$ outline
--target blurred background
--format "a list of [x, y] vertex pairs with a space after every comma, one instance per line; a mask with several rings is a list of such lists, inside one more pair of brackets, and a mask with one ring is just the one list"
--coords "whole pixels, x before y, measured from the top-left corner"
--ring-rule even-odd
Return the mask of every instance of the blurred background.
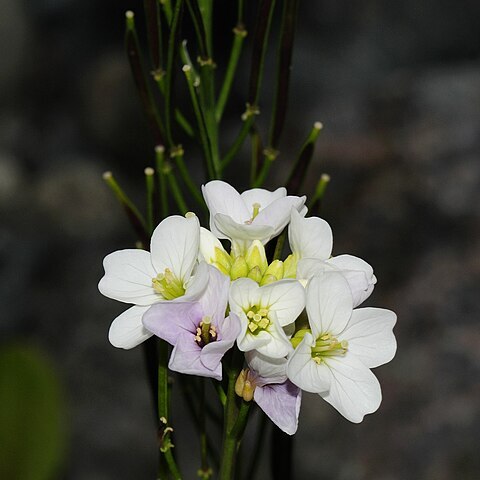
[[[357, 426], [349, 423], [315, 395], [304, 395], [295, 453], [296, 479], [355, 480], [459, 480], [480, 478], [479, 435], [480, 297], [480, 2], [473, 0], [367, 0], [362, 2], [321, 0], [300, 2], [289, 110], [282, 146], [267, 186], [274, 188], [284, 183], [289, 164], [315, 120], [324, 122], [305, 192], [309, 194], [323, 171], [332, 176], [321, 214], [333, 226], [335, 254], [352, 253], [371, 263], [380, 282], [367, 304], [395, 310], [398, 354], [391, 363], [376, 370], [385, 396], [379, 411]], [[0, 204], [1, 340], [4, 347], [15, 344], [17, 349], [3, 350], [0, 384], [1, 420], [8, 423], [18, 402], [7, 392], [16, 383], [29, 407], [17, 441], [41, 444], [52, 437], [52, 462], [59, 465], [58, 478], [79, 480], [154, 479], [156, 456], [155, 436], [141, 350], [119, 351], [107, 342], [109, 323], [125, 307], [102, 297], [97, 290], [104, 255], [116, 249], [131, 247], [135, 239], [122, 213], [101, 179], [102, 172], [111, 169], [128, 192], [143, 205], [143, 168], [153, 163], [152, 144], [123, 51], [124, 10], [142, 11], [140, 0], [0, 0]], [[246, 49], [223, 134], [228, 142], [235, 134], [244, 108], [249, 55]], [[224, 64], [235, 22], [233, 2], [218, 2], [219, 70]], [[271, 73], [275, 64], [273, 55], [268, 61], [261, 110], [267, 112], [272, 91]], [[225, 176], [243, 189], [248, 149], [243, 162]], [[49, 418], [49, 404], [62, 417], [37, 428], [38, 417]], [[21, 383], [31, 374], [43, 381]], [[178, 422], [188, 422], [180, 410]]]

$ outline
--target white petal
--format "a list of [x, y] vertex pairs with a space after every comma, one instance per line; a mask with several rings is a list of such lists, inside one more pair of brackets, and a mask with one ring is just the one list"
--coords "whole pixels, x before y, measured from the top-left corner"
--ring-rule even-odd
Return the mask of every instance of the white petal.
[[260, 287], [260, 306], [274, 312], [278, 321], [279, 325], [283, 327], [292, 323], [296, 320], [305, 307], [305, 290], [299, 282], [293, 279], [284, 279], [262, 287]]
[[210, 266], [204, 262], [201, 262], [193, 273], [194, 273], [192, 277], [191, 276], [185, 286], [185, 294], [182, 296], [170, 301], [177, 301], [184, 302], [195, 301], [199, 299], [204, 293], [208, 285], [209, 279], [209, 270]]
[[330, 388], [331, 377], [328, 369], [325, 364], [317, 364], [313, 359], [311, 353], [311, 347], [316, 343], [310, 333], [306, 333], [303, 339], [288, 360], [287, 369], [288, 378], [296, 385], [303, 390], [313, 393], [318, 393], [326, 391]]
[[252, 241], [257, 239], [263, 243], [265, 243], [273, 237], [275, 232], [273, 227], [269, 225], [253, 224], [255, 223], [249, 224], [242, 222], [237, 222], [229, 216], [224, 214], [219, 213], [214, 216], [213, 221], [217, 231], [221, 233], [220, 238], [227, 238], [233, 240], [245, 240]]
[[303, 218], [296, 209], [292, 209], [291, 214], [291, 219], [288, 232], [289, 236], [289, 241], [292, 252], [297, 254], [299, 258], [317, 258], [321, 260], [325, 260], [329, 258], [331, 254], [333, 246], [333, 236], [331, 228], [325, 220], [317, 217]]
[[330, 372], [332, 380], [329, 392], [319, 393], [322, 397], [342, 414], [346, 418], [354, 423], [360, 423], [363, 419], [364, 415], [375, 412], [379, 407], [382, 398], [380, 386], [378, 381], [374, 374], [358, 359], [354, 355], [348, 353], [343, 357], [330, 357], [327, 362]]
[[204, 315], [209, 316], [217, 321], [225, 319], [225, 313], [228, 301], [230, 282], [230, 278], [223, 274], [214, 267], [207, 264], [208, 278], [208, 285], [201, 297], [199, 298], [199, 302], [203, 310]]
[[174, 273], [176, 277], [184, 281], [188, 281], [198, 256], [200, 231], [199, 222], [197, 216], [192, 216], [187, 218], [177, 215], [173, 215], [165, 219], [158, 225], [153, 233], [151, 240], [151, 248], [152, 262], [157, 271], [163, 273], [167, 267]]
[[245, 314], [245, 309], [249, 309], [252, 305], [257, 305], [260, 299], [260, 288], [256, 282], [248, 278], [240, 278], [231, 283], [229, 295], [229, 303], [231, 311], [232, 311], [238, 315]]
[[257, 351], [249, 351], [245, 355], [248, 366], [258, 374], [264, 380], [264, 384], [273, 383], [283, 383], [287, 378], [286, 372], [287, 360], [286, 358], [280, 358], [276, 359], [262, 355]]
[[[261, 346], [256, 348], [259, 353], [265, 356], [277, 359], [285, 357], [293, 351], [293, 348], [288, 338], [285, 334], [283, 330], [278, 324], [277, 322], [274, 322], [272, 326], [269, 327], [268, 333], [270, 337], [268, 342]], [[254, 336], [247, 333], [246, 337], [247, 336]], [[265, 332], [262, 332], [256, 336], [258, 336]]]
[[354, 307], [358, 306], [369, 297], [373, 290], [377, 280], [373, 272], [373, 268], [365, 261], [357, 257], [350, 255], [341, 255], [329, 259], [325, 262], [334, 266], [344, 275], [348, 282], [354, 298]]
[[287, 196], [279, 199], [270, 204], [257, 215], [252, 222], [252, 225], [270, 225], [274, 230], [274, 236], [280, 233], [290, 221], [291, 212], [292, 208], [299, 210], [303, 207], [306, 197]]
[[237, 345], [240, 351], [246, 352], [262, 348], [266, 345], [271, 341], [271, 337], [269, 333], [265, 331], [260, 332], [256, 335], [251, 335], [248, 330], [248, 323], [247, 319], [245, 315], [238, 315], [241, 322], [241, 330], [239, 335], [237, 339]]
[[396, 340], [392, 330], [396, 322], [396, 317], [395, 313], [389, 310], [378, 308], [361, 308], [353, 311], [350, 321], [344, 331], [340, 335], [340, 339], [348, 341], [348, 350], [352, 352], [357, 357], [369, 368], [373, 368], [389, 362], [394, 356], [396, 352]]
[[151, 307], [145, 307], [133, 306], [117, 317], [112, 323], [109, 330], [108, 337], [111, 344], [117, 348], [130, 349], [138, 345], [152, 336], [154, 334], [145, 329], [142, 323], [142, 315]]
[[241, 194], [241, 197], [250, 213], [250, 218], [252, 217], [253, 211], [253, 205], [257, 204], [261, 205], [259, 211], [261, 211], [266, 207], [276, 200], [277, 200], [286, 196], [288, 191], [283, 187], [281, 187], [272, 192], [264, 189], [258, 188], [251, 189], [246, 191]]
[[347, 282], [341, 274], [336, 272], [327, 272], [312, 278], [307, 287], [306, 309], [314, 338], [318, 338], [322, 334], [329, 333], [336, 335], [343, 331], [352, 314], [352, 296]]
[[210, 229], [214, 235], [224, 238], [217, 229], [213, 219], [217, 213], [228, 215], [237, 223], [242, 223], [250, 219], [249, 212], [244, 203], [239, 193], [231, 186], [227, 183], [219, 180], [214, 180], [202, 186], [202, 192], [206, 203], [210, 213]]
[[98, 287], [100, 292], [104, 295], [108, 297], [122, 302], [140, 305], [151, 305], [161, 298], [155, 291], [152, 286], [152, 279], [156, 277], [157, 273], [152, 265], [149, 253], [143, 250], [135, 249], [127, 249], [114, 252], [106, 256], [103, 263], [105, 271], [105, 275], [100, 281]]

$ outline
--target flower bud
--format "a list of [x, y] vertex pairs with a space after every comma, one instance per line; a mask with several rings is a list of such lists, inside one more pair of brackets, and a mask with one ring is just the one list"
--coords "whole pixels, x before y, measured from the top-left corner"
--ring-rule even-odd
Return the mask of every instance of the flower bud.
[[231, 267], [230, 272], [230, 276], [232, 280], [235, 280], [242, 277], [246, 277], [248, 273], [248, 268], [247, 263], [244, 257], [240, 256], [236, 257]]
[[243, 398], [244, 400], [248, 402], [252, 400], [254, 395], [255, 388], [255, 384], [251, 380], [248, 369], [242, 370], [237, 378], [235, 385], [235, 391], [238, 396]]
[[260, 282], [260, 286], [262, 286], [270, 284], [275, 282], [278, 281], [277, 277], [273, 275], [265, 274], [262, 278]]
[[258, 283], [260, 283], [262, 279], [263, 276], [261, 271], [259, 267], [257, 266], [256, 266], [249, 271], [247, 276], [251, 279]]
[[259, 240], [255, 240], [248, 249], [245, 257], [249, 270], [253, 269], [254, 267], [258, 267], [262, 275], [264, 274], [267, 269], [268, 265], [267, 258], [266, 259], [265, 249], [263, 245]]
[[225, 273], [224, 270], [225, 270], [227, 275], [231, 268], [233, 262], [231, 258], [227, 253], [226, 251], [218, 247], [214, 247], [214, 263], [223, 267], [223, 269], [219, 269]]
[[284, 276], [284, 265], [282, 261], [280, 260], [274, 260], [268, 267], [264, 275], [273, 275], [278, 280], [282, 279]]
[[296, 278], [296, 273], [298, 261], [297, 255], [294, 253], [288, 256], [283, 263], [284, 263], [284, 269], [283, 278]]

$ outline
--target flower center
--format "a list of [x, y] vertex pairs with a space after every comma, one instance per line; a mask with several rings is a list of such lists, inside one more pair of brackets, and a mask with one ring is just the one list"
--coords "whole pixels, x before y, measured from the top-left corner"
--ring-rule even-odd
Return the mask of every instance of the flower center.
[[194, 338], [195, 342], [201, 347], [203, 347], [209, 343], [213, 341], [217, 340], [217, 334], [215, 326], [211, 324], [211, 317], [207, 316], [204, 316], [198, 325]]
[[164, 273], [159, 273], [156, 277], [152, 279], [152, 287], [154, 288], [155, 292], [161, 295], [167, 300], [171, 300], [183, 296], [185, 293], [185, 289], [182, 280], [178, 279], [171, 271], [170, 269], [166, 268]]
[[348, 349], [348, 343], [346, 340], [340, 341], [329, 333], [327, 333], [320, 336], [316, 341], [315, 345], [311, 349], [311, 354], [313, 359], [317, 364], [321, 364], [324, 360], [325, 357], [337, 356], [341, 356], [345, 355]]
[[261, 331], [266, 330], [269, 326], [271, 322], [268, 317], [269, 311], [264, 308], [260, 308], [256, 306], [252, 306], [246, 311], [246, 315], [249, 321], [248, 326], [248, 330], [253, 334], [257, 334]]
[[252, 212], [252, 218], [244, 222], [246, 224], [251, 224], [258, 214], [260, 210], [261, 206], [261, 204], [257, 203], [252, 204], [252, 206], [253, 211]]

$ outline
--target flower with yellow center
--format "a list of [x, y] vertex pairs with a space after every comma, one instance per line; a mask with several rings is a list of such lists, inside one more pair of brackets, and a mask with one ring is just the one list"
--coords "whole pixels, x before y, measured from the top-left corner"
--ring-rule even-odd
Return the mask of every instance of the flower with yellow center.
[[264, 286], [260, 286], [254, 281], [248, 278], [242, 278], [233, 282], [230, 289], [229, 300], [230, 310], [240, 318], [242, 328], [237, 340], [237, 344], [240, 350], [245, 352], [255, 350], [264, 355], [274, 358], [284, 357], [292, 350], [292, 346], [284, 330], [294, 322], [305, 306], [305, 297], [304, 290], [300, 283], [295, 280], [283, 280]]
[[313, 277], [307, 287], [306, 307], [310, 328], [300, 330], [292, 337], [291, 342], [296, 349], [289, 357], [287, 369], [288, 378], [296, 385], [306, 391], [317, 393], [349, 420], [356, 423], [362, 422], [364, 416], [377, 410], [381, 401], [381, 394], [379, 382], [370, 369], [388, 362], [393, 358], [396, 350], [396, 342], [392, 330], [396, 320], [396, 315], [388, 310], [376, 308], [361, 308], [353, 310], [353, 297], [347, 281], [339, 272], [328, 272]]

